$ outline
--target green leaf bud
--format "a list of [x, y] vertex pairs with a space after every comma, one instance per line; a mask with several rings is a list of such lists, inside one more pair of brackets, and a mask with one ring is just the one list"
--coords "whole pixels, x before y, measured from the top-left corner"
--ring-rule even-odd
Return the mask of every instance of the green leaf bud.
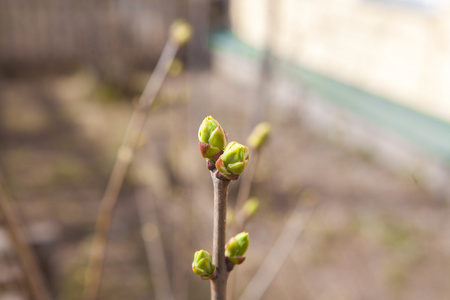
[[192, 266], [193, 271], [196, 275], [200, 275], [202, 279], [208, 279], [213, 278], [216, 274], [216, 268], [212, 263], [212, 258], [210, 253], [204, 250], [200, 250], [195, 252], [194, 259]]
[[215, 165], [218, 171], [216, 174], [217, 177], [222, 179], [225, 178], [231, 180], [237, 180], [239, 176], [244, 170], [248, 163], [249, 159], [249, 155], [248, 148], [236, 142], [230, 142], [225, 148], [223, 153], [216, 162]]
[[255, 149], [259, 149], [265, 142], [270, 134], [271, 130], [271, 126], [270, 123], [266, 122], [262, 122], [257, 125], [249, 136], [247, 140], [248, 145], [252, 148]]
[[255, 214], [259, 207], [259, 199], [255, 197], [253, 197], [247, 200], [242, 208], [242, 211], [245, 216], [246, 217], [248, 218]]
[[240, 264], [246, 259], [243, 256], [246, 252], [248, 248], [249, 242], [248, 233], [246, 232], [241, 232], [234, 237], [229, 240], [225, 247], [225, 256], [229, 258], [227, 259], [230, 261], [234, 264]]
[[172, 61], [167, 64], [167, 68], [168, 72], [171, 76], [177, 76], [181, 74], [184, 68], [184, 64], [183, 63], [180, 59], [176, 58], [175, 57]]
[[239, 246], [239, 250], [236, 254], [236, 256], [243, 256], [246, 252], [248, 248], [249, 244], [249, 236], [247, 232], [241, 232], [234, 237], [237, 242]]
[[173, 42], [179, 45], [183, 45], [189, 41], [193, 33], [193, 29], [192, 28], [186, 21], [179, 19], [172, 23], [170, 30], [170, 37]]
[[198, 135], [200, 147], [200, 151], [203, 157], [204, 157], [215, 162], [222, 153], [224, 149], [227, 142], [226, 135], [219, 123], [215, 119], [208, 115], [203, 121], [199, 129]]

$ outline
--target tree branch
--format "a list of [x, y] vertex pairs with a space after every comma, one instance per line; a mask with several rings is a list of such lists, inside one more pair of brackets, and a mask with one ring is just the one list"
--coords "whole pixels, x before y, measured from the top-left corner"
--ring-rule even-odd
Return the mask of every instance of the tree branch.
[[226, 300], [226, 288], [228, 276], [228, 271], [226, 265], [225, 256], [226, 230], [226, 224], [227, 202], [230, 180], [222, 180], [215, 177], [216, 170], [212, 170], [211, 173], [214, 189], [214, 220], [213, 243], [213, 247], [212, 260], [217, 269], [217, 276], [213, 279], [211, 279], [211, 300]]
[[0, 212], [3, 216], [6, 229], [19, 259], [24, 275], [27, 287], [31, 297], [36, 300], [49, 300], [52, 298], [41, 270], [35, 253], [29, 244], [28, 236], [22, 225], [16, 206], [10, 200], [3, 191], [1, 179], [0, 181]]
[[305, 199], [313, 202], [308, 204], [310, 205], [308, 209], [307, 218], [304, 218], [301, 212], [301, 208], [304, 201], [303, 197], [301, 197], [290, 217], [266, 258], [254, 276], [249, 283], [239, 299], [242, 300], [254, 300], [261, 299], [282, 267], [284, 263], [289, 256], [297, 241], [301, 234], [305, 229], [308, 224], [311, 217], [314, 214], [317, 204], [315, 199]]
[[106, 254], [107, 244], [109, 231], [111, 224], [114, 210], [116, 206], [118, 196], [129, 167], [133, 159], [134, 153], [145, 125], [149, 109], [160, 89], [167, 72], [167, 66], [174, 58], [179, 46], [170, 39], [169, 39], [166, 44], [156, 67], [145, 88], [129, 123], [122, 145], [119, 149], [117, 157], [107, 186], [101, 203], [92, 245], [89, 264], [86, 272], [84, 294], [84, 300], [94, 300], [98, 298], [101, 282], [102, 273]]

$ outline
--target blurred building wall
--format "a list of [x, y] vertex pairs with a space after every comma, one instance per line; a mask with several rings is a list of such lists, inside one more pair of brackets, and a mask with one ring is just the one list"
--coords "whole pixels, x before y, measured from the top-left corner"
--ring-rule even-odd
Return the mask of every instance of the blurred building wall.
[[450, 43], [450, 11], [441, 6], [418, 7], [392, 4], [373, 0], [341, 0], [337, 1], [297, 0], [231, 0], [231, 20], [233, 32], [247, 44], [259, 49], [269, 48], [277, 56], [348, 84], [356, 86], [373, 93], [388, 98], [401, 104], [445, 120], [450, 121]]

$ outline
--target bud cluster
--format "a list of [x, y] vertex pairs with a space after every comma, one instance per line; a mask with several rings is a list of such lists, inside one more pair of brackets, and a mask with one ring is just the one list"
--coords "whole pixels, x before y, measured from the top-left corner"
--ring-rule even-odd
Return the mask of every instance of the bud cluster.
[[[247, 166], [249, 159], [249, 152], [247, 147], [233, 141], [227, 144], [227, 137], [224, 131], [218, 122], [209, 115], [203, 121], [200, 126], [198, 133], [199, 145], [201, 154], [207, 161], [208, 168], [216, 178], [223, 180], [222, 183], [227, 183], [227, 180], [237, 180], [239, 176]], [[225, 247], [224, 251], [226, 263], [226, 271], [229, 272], [233, 269], [235, 265], [241, 264], [245, 259], [244, 255], [248, 247], [249, 242], [248, 233], [242, 232], [229, 240]], [[210, 279], [214, 280], [221, 277], [223, 270], [217, 270], [217, 267], [213, 265], [211, 254], [204, 250], [200, 250], [195, 253], [192, 265], [193, 272], [198, 275], [203, 279]], [[248, 213], [253, 214], [258, 206], [254, 204], [249, 206]], [[219, 239], [215, 239], [214, 246], [218, 250]], [[218, 209], [218, 214], [226, 216], [226, 211], [222, 211]], [[226, 208], [226, 192], [223, 201], [225, 201], [225, 210]], [[225, 230], [219, 233], [225, 237]], [[214, 253], [220, 257], [220, 253]], [[222, 194], [218, 191], [217, 194]], [[226, 187], [228, 190], [228, 183]]]
[[249, 155], [248, 148], [236, 142], [231, 142], [225, 147], [224, 152], [217, 161], [215, 165], [218, 171], [216, 176], [221, 179], [237, 180], [239, 176], [244, 170], [248, 163]]
[[201, 155], [207, 159], [209, 169], [212, 171], [217, 168], [216, 177], [220, 179], [231, 180], [237, 180], [247, 165], [249, 160], [249, 152], [247, 147], [234, 141], [227, 144], [227, 138], [225, 132], [217, 121], [209, 115], [203, 121], [199, 129], [198, 135]]
[[248, 248], [249, 243], [248, 232], [242, 232], [231, 238], [225, 246], [225, 255], [232, 270], [232, 266], [241, 264], [245, 259], [244, 255]]
[[[234, 265], [238, 265], [243, 263], [245, 259], [244, 255], [248, 249], [249, 243], [249, 238], [247, 232], [242, 232], [231, 238], [225, 246], [225, 255], [227, 263], [227, 268], [230, 272], [234, 267]], [[214, 279], [216, 276], [216, 267], [212, 263], [212, 258], [210, 253], [204, 250], [200, 250], [195, 252], [194, 259], [192, 266], [193, 271], [196, 275], [200, 275], [202, 279]]]
[[195, 252], [194, 259], [192, 266], [193, 271], [196, 275], [200, 275], [202, 279], [210, 279], [215, 277], [216, 273], [216, 268], [212, 263], [212, 258], [210, 253], [204, 250], [200, 250]]
[[222, 154], [227, 142], [226, 134], [218, 122], [210, 116], [207, 116], [203, 121], [199, 129], [198, 135], [201, 155], [205, 158], [211, 161], [215, 162], [220, 156]]

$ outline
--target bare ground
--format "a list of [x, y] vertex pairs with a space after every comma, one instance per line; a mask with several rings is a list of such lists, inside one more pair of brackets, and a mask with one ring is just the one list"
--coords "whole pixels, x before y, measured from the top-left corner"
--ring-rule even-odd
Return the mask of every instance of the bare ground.
[[[305, 187], [315, 193], [320, 201], [306, 229], [265, 295], [263, 299], [447, 299], [450, 291], [447, 279], [449, 266], [450, 238], [448, 219], [448, 205], [442, 200], [428, 193], [415, 181], [383, 169], [366, 154], [331, 140], [304, 125], [298, 112], [281, 107], [274, 100], [265, 114], [273, 126], [273, 135], [258, 166], [252, 193], [261, 199], [260, 211], [246, 226], [252, 240], [246, 262], [239, 267], [236, 294], [243, 290], [268, 253]], [[99, 202], [131, 112], [133, 93], [124, 93], [99, 81], [85, 69], [70, 75], [26, 78], [5, 79], [0, 82], [0, 165], [10, 194], [18, 203], [27, 224], [47, 223], [59, 232], [51, 241], [36, 242], [41, 258], [58, 299], [80, 299], [85, 267]], [[169, 79], [162, 90], [160, 98], [151, 112], [146, 134], [122, 192], [113, 225], [102, 291], [102, 299], [154, 299], [155, 281], [149, 273], [136, 202], [138, 196], [155, 203], [156, 218], [144, 220], [155, 230], [149, 240], [161, 237], [164, 246], [170, 285], [176, 299], [209, 299], [209, 285], [192, 274], [190, 266], [194, 251], [202, 248], [211, 250], [212, 222], [212, 193], [209, 175], [197, 150], [196, 131], [203, 117], [210, 114], [220, 121], [231, 139], [243, 142], [254, 124], [259, 105], [253, 89], [223, 78], [211, 72], [200, 72]], [[239, 182], [231, 184], [230, 200], [232, 204], [239, 186]], [[144, 75], [138, 75], [133, 82], [137, 90], [141, 89]], [[10, 292], [10, 285], [3, 285], [4, 292]], [[51, 234], [44, 230], [43, 236]]]

